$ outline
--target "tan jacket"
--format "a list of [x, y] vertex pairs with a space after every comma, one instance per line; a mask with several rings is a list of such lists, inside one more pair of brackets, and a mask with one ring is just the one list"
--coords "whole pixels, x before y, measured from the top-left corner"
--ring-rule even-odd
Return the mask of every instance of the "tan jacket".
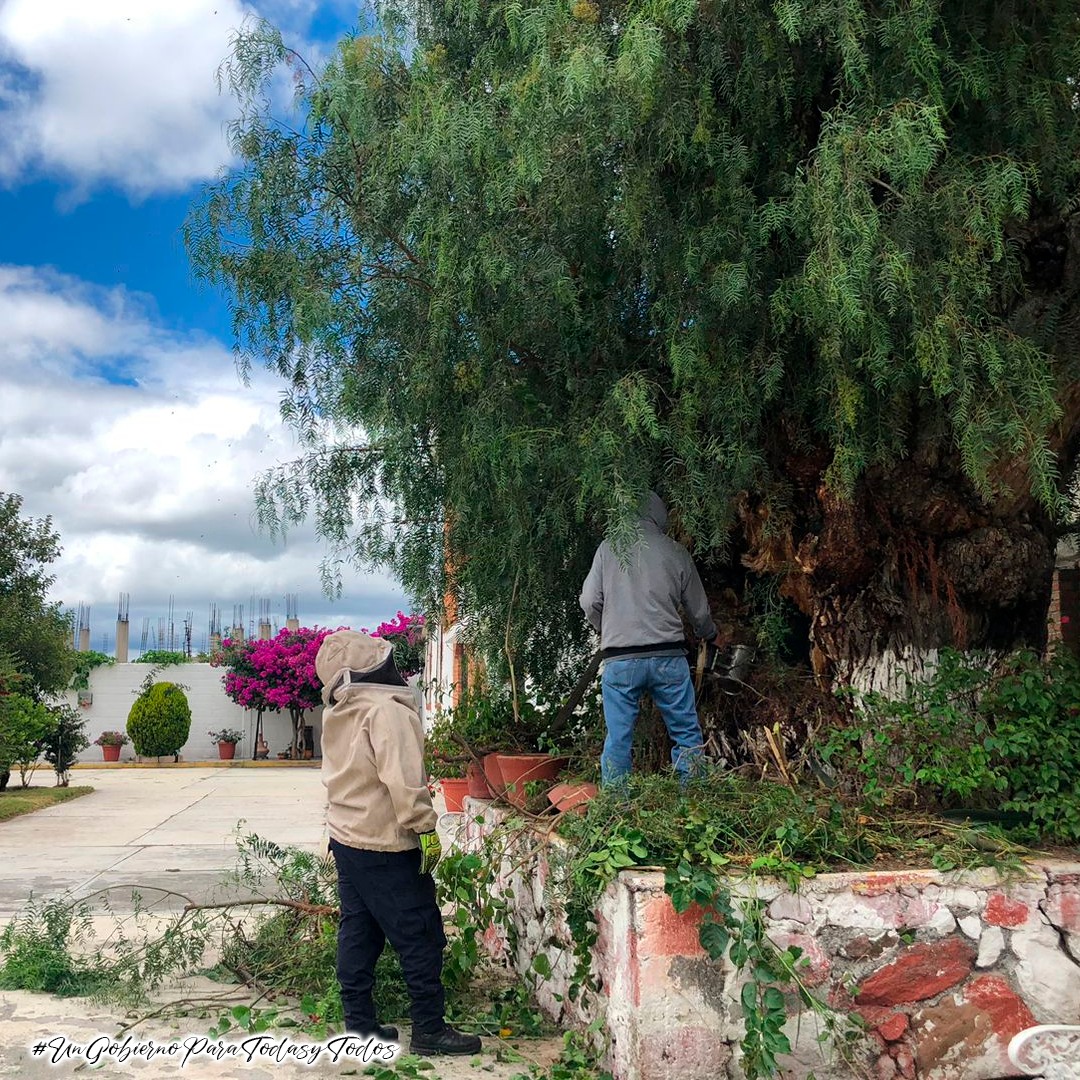
[[333, 695], [336, 703], [330, 704], [331, 692], [344, 672], [369, 672], [380, 666], [393, 649], [388, 642], [353, 631], [338, 631], [326, 636], [316, 657], [316, 670], [323, 685], [322, 778], [328, 794], [327, 824], [330, 837], [345, 845], [366, 850], [399, 851], [418, 847], [417, 834], [435, 830], [437, 819], [428, 789], [423, 760], [423, 732], [411, 688], [360, 682], [338, 688]]

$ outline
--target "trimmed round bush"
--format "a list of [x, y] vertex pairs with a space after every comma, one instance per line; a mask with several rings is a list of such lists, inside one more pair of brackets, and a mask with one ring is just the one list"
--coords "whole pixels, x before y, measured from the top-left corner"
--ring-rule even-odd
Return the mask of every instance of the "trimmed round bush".
[[130, 711], [127, 722], [127, 732], [131, 739], [135, 753], [145, 757], [175, 756], [188, 740], [191, 722], [191, 711], [184, 691], [174, 683], [162, 682], [155, 684], [137, 698]]

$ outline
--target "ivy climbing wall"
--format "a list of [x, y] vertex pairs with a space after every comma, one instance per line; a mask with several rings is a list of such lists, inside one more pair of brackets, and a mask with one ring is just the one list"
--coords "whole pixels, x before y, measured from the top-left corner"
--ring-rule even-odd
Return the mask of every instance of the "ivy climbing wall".
[[[799, 981], [837, 1022], [831, 1033], [821, 1012], [807, 1009], [791, 989], [785, 994], [788, 1017], [784, 1030], [793, 1050], [780, 1058], [785, 1078], [865, 1075], [881, 1080], [987, 1080], [1013, 1074], [1006, 1053], [1011, 1036], [1036, 1023], [1080, 1023], [1080, 863], [1036, 860], [1019, 875], [1003, 878], [989, 869], [946, 874], [931, 870], [826, 874], [805, 882], [797, 893], [772, 879], [730, 879], [733, 902], [760, 910], [769, 938], [781, 949], [800, 949]], [[597, 938], [588, 951], [595, 994], [583, 989], [579, 945], [565, 918], [559, 842], [535, 834], [503, 859], [502, 885], [510, 896], [507, 925], [488, 931], [487, 944], [535, 984], [539, 1004], [554, 1020], [584, 1026], [599, 1018], [606, 1063], [617, 1080], [712, 1080], [741, 1078], [740, 1045], [746, 1031], [741, 994], [750, 972], [710, 958], [699, 943], [700, 910], [675, 913], [660, 872], [625, 871], [608, 888], [596, 908]], [[504, 818], [502, 810], [473, 800], [466, 813], [465, 844], [478, 851]]]

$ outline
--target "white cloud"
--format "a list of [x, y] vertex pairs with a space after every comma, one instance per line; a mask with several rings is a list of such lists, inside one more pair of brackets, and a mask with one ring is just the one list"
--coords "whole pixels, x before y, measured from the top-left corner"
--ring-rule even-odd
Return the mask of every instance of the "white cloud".
[[136, 197], [180, 190], [213, 176], [229, 159], [224, 128], [236, 111], [232, 97], [218, 92], [215, 73], [229, 52], [231, 35], [247, 20], [262, 15], [283, 29], [291, 43], [314, 56], [319, 51], [303, 43], [306, 28], [319, 9], [311, 0], [260, 0], [253, 6], [238, 0], [0, 0], [0, 181], [15, 182], [40, 172], [70, 180], [77, 198], [100, 183], [113, 183]]
[[[111, 634], [117, 593], [131, 593], [134, 642], [142, 619], [163, 615], [171, 593], [179, 612], [195, 611], [197, 632], [204, 633], [209, 604], [216, 601], [229, 616], [235, 603], [250, 609], [251, 598], [268, 597], [281, 618], [285, 592], [300, 593], [302, 618], [308, 623], [373, 625], [404, 604], [399, 587], [383, 575], [353, 575], [342, 601], [331, 606], [320, 593], [318, 567], [322, 553], [310, 529], [276, 546], [258, 531], [253, 519], [252, 482], [266, 467], [294, 456], [295, 448], [277, 413], [279, 387], [270, 375], [256, 372], [251, 387], [242, 386], [229, 351], [218, 341], [203, 337], [176, 337], [154, 322], [149, 304], [123, 291], [96, 289], [54, 272], [0, 265], [0, 399], [4, 404], [4, 423], [0, 430], [0, 490], [23, 494], [26, 514], [53, 516], [64, 546], [53, 594], [67, 604], [92, 603], [95, 647], [102, 631]], [[123, 373], [127, 383], [111, 382], [99, 375], [103, 367]]]
[[228, 97], [218, 94], [214, 73], [228, 52], [230, 34], [250, 12], [237, 0], [7, 0], [0, 8], [0, 104], [0, 139], [7, 149], [1, 168], [10, 181], [37, 169], [70, 178], [79, 190], [110, 180], [136, 195], [179, 189], [214, 174], [227, 159], [223, 128], [233, 107]]

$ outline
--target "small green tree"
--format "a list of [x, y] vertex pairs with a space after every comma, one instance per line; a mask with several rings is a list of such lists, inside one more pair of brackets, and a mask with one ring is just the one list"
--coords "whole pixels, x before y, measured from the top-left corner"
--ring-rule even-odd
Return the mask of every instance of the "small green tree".
[[66, 704], [47, 708], [53, 719], [53, 725], [44, 739], [43, 750], [45, 760], [52, 765], [56, 775], [56, 786], [63, 787], [68, 786], [70, 768], [75, 762], [79, 752], [89, 746], [89, 741], [85, 733], [85, 719], [78, 710]]
[[53, 725], [53, 719], [48, 708], [23, 694], [16, 693], [5, 696], [0, 707], [0, 771], [8, 771], [13, 765], [19, 768], [21, 787], [27, 787], [40, 759], [43, 744]]
[[18, 670], [29, 679], [31, 692], [38, 697], [65, 690], [71, 678], [74, 653], [71, 647], [71, 625], [58, 603], [49, 601], [49, 590], [55, 579], [47, 570], [60, 556], [59, 535], [53, 530], [51, 518], [38, 519], [22, 517], [22, 499], [19, 495], [0, 492], [0, 649], [7, 654]]
[[178, 685], [170, 682], [160, 682], [152, 685], [137, 698], [130, 711], [127, 722], [127, 732], [130, 736], [136, 753], [147, 758], [176, 755], [186, 742], [190, 734], [191, 712], [186, 695]]

